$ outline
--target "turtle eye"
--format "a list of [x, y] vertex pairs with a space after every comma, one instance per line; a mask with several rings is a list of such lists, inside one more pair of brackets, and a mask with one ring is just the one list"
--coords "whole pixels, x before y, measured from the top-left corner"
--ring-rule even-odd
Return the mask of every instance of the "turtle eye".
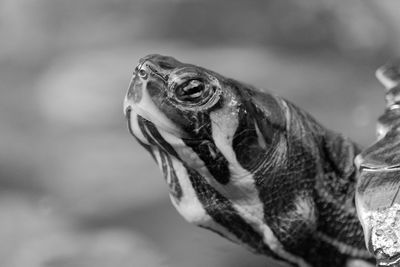
[[195, 111], [206, 110], [214, 106], [220, 99], [221, 93], [221, 89], [217, 80], [209, 77], [203, 78], [197, 78], [190, 77], [189, 79], [184, 79], [185, 77], [178, 79], [178, 82], [172, 82], [168, 91], [168, 99], [181, 110], [188, 110]]
[[176, 91], [176, 96], [178, 100], [185, 102], [190, 102], [194, 103], [199, 102], [203, 99], [204, 94], [206, 90], [206, 86], [205, 85], [202, 81], [198, 80], [190, 80], [177, 88]]

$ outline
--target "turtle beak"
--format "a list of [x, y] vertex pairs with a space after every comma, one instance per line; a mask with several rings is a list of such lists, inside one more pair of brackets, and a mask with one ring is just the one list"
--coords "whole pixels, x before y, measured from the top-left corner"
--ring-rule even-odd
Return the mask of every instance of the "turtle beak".
[[127, 117], [130, 112], [131, 112], [133, 103], [134, 103], [134, 99], [138, 97], [133, 96], [134, 89], [136, 76], [136, 73], [134, 73], [129, 84], [128, 90], [125, 96], [125, 98], [123, 104], [123, 111], [125, 116]]
[[136, 118], [136, 114], [153, 123], [159, 128], [173, 135], [181, 137], [185, 137], [186, 133], [170, 120], [163, 111], [161, 106], [157, 104], [154, 100], [160, 100], [157, 102], [161, 103], [166, 100], [163, 93], [166, 89], [166, 82], [156, 69], [160, 68], [149, 58], [144, 58], [140, 60], [139, 64], [136, 68], [129, 85], [124, 101], [123, 107], [125, 116], [128, 118], [128, 114], [132, 114], [131, 118]]
[[381, 168], [377, 169], [361, 168], [356, 193], [356, 203], [358, 215], [364, 231], [366, 245], [369, 251], [376, 257], [378, 266], [400, 266], [400, 172], [400, 168]]

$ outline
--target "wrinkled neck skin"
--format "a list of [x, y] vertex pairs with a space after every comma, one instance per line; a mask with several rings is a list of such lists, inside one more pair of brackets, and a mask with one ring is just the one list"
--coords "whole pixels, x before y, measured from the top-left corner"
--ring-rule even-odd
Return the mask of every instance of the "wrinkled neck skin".
[[[316, 199], [320, 202], [326, 202], [332, 204], [352, 217], [356, 218], [356, 213], [354, 203], [354, 193], [357, 171], [353, 161], [355, 157], [360, 151], [360, 147], [342, 135], [329, 130], [318, 123], [315, 119], [305, 112], [291, 103], [282, 99], [277, 98], [283, 108], [285, 116], [285, 124], [286, 128], [280, 139], [274, 147], [273, 154], [277, 155], [274, 160], [265, 161], [266, 167], [261, 168], [258, 172], [270, 177], [262, 181], [266, 184], [276, 179], [276, 183], [283, 183], [276, 178], [288, 180], [297, 186], [295, 190], [299, 194]], [[322, 212], [319, 212], [319, 220], [329, 219], [321, 217]]]
[[[284, 177], [291, 177], [293, 171], [296, 177], [288, 180], [293, 183], [309, 183], [309, 186], [304, 188], [307, 194], [315, 194], [323, 196], [327, 200], [335, 203], [355, 215], [354, 204], [354, 189], [357, 171], [353, 162], [353, 160], [360, 151], [360, 147], [342, 135], [329, 130], [322, 126], [312, 117], [301, 109], [289, 102], [278, 97], [274, 97], [281, 110], [281, 119], [285, 122], [281, 124], [280, 131], [271, 147], [264, 155], [257, 168], [254, 172], [267, 177], [259, 183], [271, 183], [275, 176]], [[326, 175], [334, 176], [328, 184]], [[282, 183], [282, 181], [277, 180], [276, 183]]]
[[230, 106], [210, 112], [209, 118], [193, 118], [200, 126], [198, 133], [200, 138], [176, 136], [152, 125], [147, 121], [139, 118], [139, 127], [144, 134], [141, 138], [153, 139], [153, 145], [147, 146], [163, 172], [170, 189], [171, 200], [177, 209], [186, 220], [213, 231], [237, 243], [243, 244], [253, 251], [288, 261], [299, 266], [344, 266], [351, 258], [368, 258], [369, 254], [364, 249], [364, 242], [361, 228], [357, 219], [353, 203], [354, 193], [355, 171], [352, 158], [359, 152], [358, 147], [340, 135], [331, 132], [322, 127], [309, 115], [285, 100], [262, 92], [236, 87], [242, 101], [240, 105], [234, 103]]
[[[372, 263], [370, 254], [366, 251], [362, 229], [357, 217], [354, 202], [354, 195], [357, 171], [352, 159], [361, 151], [359, 147], [348, 139], [325, 128], [318, 123], [309, 115], [289, 102], [279, 98], [275, 98], [284, 112], [285, 129], [281, 132], [257, 170], [254, 176], [261, 201], [264, 207], [264, 220], [281, 243], [285, 244], [286, 251], [300, 256], [313, 265], [320, 266], [321, 262], [329, 266], [341, 266], [347, 264], [351, 258], [366, 259]], [[321, 258], [315, 254], [325, 255], [326, 259]], [[290, 236], [297, 236], [296, 241]]]
[[190, 222], [213, 231], [254, 251], [304, 267], [315, 266], [344, 266], [353, 258], [368, 258], [364, 245], [361, 228], [355, 215], [353, 202], [355, 175], [353, 160], [359, 149], [348, 140], [323, 128], [310, 116], [287, 101], [233, 80], [227, 79], [210, 72], [220, 82], [223, 98], [204, 113], [193, 110], [177, 110], [166, 101], [165, 94], [155, 83], [148, 82], [146, 86], [136, 77], [129, 92], [140, 91], [142, 100], [129, 107], [127, 114], [130, 130], [142, 146], [148, 150], [162, 171], [168, 185], [172, 202], [181, 215]]

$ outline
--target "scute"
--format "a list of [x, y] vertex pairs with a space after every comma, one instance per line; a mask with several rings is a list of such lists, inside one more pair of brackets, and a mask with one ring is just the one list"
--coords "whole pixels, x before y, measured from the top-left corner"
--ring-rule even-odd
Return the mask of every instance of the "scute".
[[400, 234], [399, 230], [400, 212], [400, 134], [400, 61], [389, 63], [377, 70], [376, 76], [386, 88], [386, 109], [383, 115], [379, 118], [377, 128], [378, 140], [359, 155], [357, 161], [359, 168], [359, 173], [356, 191], [356, 199], [358, 215], [363, 226], [365, 237], [365, 241], [370, 252], [374, 254], [378, 260], [378, 266], [395, 266], [397, 260], [400, 256]]

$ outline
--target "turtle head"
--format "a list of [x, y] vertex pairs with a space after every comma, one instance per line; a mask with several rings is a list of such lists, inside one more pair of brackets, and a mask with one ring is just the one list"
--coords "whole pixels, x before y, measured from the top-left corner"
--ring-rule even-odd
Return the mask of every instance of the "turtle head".
[[246, 244], [259, 252], [265, 248], [261, 235], [242, 217], [249, 217], [251, 222], [261, 228], [263, 220], [263, 210], [253, 173], [260, 168], [262, 162], [272, 158], [279, 161], [276, 150], [268, 154], [280, 139], [279, 129], [284, 125], [283, 111], [275, 97], [201, 67], [182, 63], [173, 58], [159, 55], [149, 55], [141, 59], [134, 72], [124, 103], [124, 109], [128, 122], [129, 129], [143, 147], [149, 151], [161, 169], [168, 184], [172, 203], [186, 220], [216, 232], [230, 239]]
[[378, 141], [358, 155], [356, 159], [356, 163], [359, 167], [359, 174], [356, 191], [356, 200], [357, 212], [360, 220], [363, 227], [366, 245], [369, 250], [377, 259], [378, 266], [400, 266], [400, 152], [400, 61], [389, 63], [378, 69], [376, 75], [378, 79], [387, 89], [386, 96], [386, 109], [384, 114], [379, 118], [377, 130]]
[[[214, 73], [199, 67], [182, 63], [171, 57], [156, 55], [148, 55], [140, 60], [138, 65], [135, 69], [125, 100], [124, 105], [125, 113], [135, 117], [139, 117], [142, 122], [150, 123], [159, 129], [181, 138], [193, 139], [198, 138], [197, 134], [206, 126], [207, 122], [201, 120], [214, 109], [221, 105], [225, 89], [222, 84], [222, 78]], [[142, 133], [133, 132], [137, 136]]]
[[[156, 55], [149, 55], [141, 59], [134, 72], [124, 103], [124, 110], [128, 118], [130, 131], [142, 144], [148, 147], [159, 149], [183, 161], [187, 166], [197, 168], [206, 167], [213, 177], [223, 183], [227, 183], [231, 174], [229, 163], [236, 164], [241, 163], [245, 165], [243, 169], [252, 169], [258, 164], [257, 152], [266, 151], [274, 138], [274, 133], [271, 121], [281, 121], [282, 113], [273, 97], [266, 96], [252, 87], [224, 77], [207, 69], [189, 64], [182, 63], [171, 57]], [[264, 112], [254, 101], [258, 93], [269, 105], [269, 112]]]

